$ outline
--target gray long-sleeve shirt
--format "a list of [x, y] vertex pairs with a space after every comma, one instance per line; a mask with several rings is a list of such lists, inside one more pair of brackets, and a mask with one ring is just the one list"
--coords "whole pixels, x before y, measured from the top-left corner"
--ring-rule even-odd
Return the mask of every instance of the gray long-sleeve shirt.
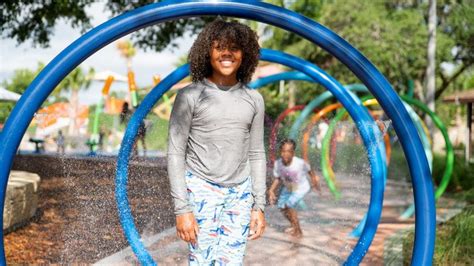
[[250, 175], [252, 179], [252, 192], [255, 204], [254, 208], [264, 210], [266, 185], [266, 162], [263, 137], [264, 103], [262, 96], [256, 91], [250, 89], [239, 83], [226, 90], [221, 90], [213, 83], [204, 78], [203, 82], [194, 83], [180, 90], [177, 95], [170, 118], [168, 144], [168, 171], [171, 187], [171, 194], [174, 200], [176, 215], [193, 211], [188, 201], [187, 189], [185, 179], [185, 171], [188, 170], [198, 177], [223, 186], [233, 186], [243, 183]]

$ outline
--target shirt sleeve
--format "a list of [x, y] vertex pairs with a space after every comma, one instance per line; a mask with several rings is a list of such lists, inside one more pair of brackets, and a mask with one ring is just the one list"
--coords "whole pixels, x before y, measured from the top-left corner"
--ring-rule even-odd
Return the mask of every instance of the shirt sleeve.
[[189, 203], [185, 175], [185, 154], [192, 121], [193, 109], [194, 108], [192, 99], [189, 99], [189, 94], [184, 92], [184, 88], [177, 93], [177, 95], [172, 110], [169, 123], [168, 138], [168, 150], [167, 155], [168, 165], [167, 169], [170, 183], [171, 195], [174, 201], [175, 213], [177, 215], [194, 211], [192, 207]]
[[309, 163], [305, 161], [304, 160], [303, 169], [305, 173], [306, 173], [310, 171], [311, 171], [311, 167]]
[[256, 112], [250, 129], [250, 135], [249, 160], [251, 169], [252, 183], [252, 194], [254, 198], [254, 205], [253, 209], [259, 209], [264, 211], [266, 200], [265, 194], [266, 190], [266, 159], [264, 145], [264, 116], [265, 110], [263, 97], [257, 92], [255, 91]]
[[280, 179], [280, 175], [278, 165], [278, 161], [277, 159], [274, 163], [273, 171], [273, 175], [275, 179]]

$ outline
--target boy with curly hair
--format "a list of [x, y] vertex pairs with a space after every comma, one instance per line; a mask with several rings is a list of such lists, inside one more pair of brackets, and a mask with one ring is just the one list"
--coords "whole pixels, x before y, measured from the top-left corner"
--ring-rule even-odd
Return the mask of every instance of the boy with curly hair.
[[259, 59], [259, 46], [256, 34], [249, 27], [234, 21], [228, 22], [219, 18], [206, 26], [198, 36], [191, 49], [188, 57], [193, 83], [178, 92], [170, 119], [168, 147], [168, 171], [175, 208], [177, 233], [180, 238], [189, 243], [189, 264], [194, 265], [208, 265], [221, 264], [242, 265], [247, 239], [258, 239], [263, 233], [266, 224], [264, 214], [266, 182], [266, 163], [263, 136], [264, 104], [262, 96], [256, 90], [251, 90], [246, 86], [255, 70]]

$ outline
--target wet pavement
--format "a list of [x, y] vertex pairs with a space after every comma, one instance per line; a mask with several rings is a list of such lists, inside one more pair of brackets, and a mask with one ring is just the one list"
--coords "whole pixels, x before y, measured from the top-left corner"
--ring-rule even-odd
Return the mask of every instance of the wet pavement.
[[[290, 225], [275, 206], [271, 206], [266, 209], [266, 216], [268, 224], [265, 234], [262, 238], [249, 242], [244, 263], [248, 265], [338, 265], [343, 263], [351, 252], [357, 240], [348, 236], [364, 215], [369, 203], [370, 189], [369, 178], [364, 176], [353, 175], [338, 178], [338, 184], [343, 196], [340, 200], [336, 201], [324, 185], [322, 194], [312, 191], [305, 198], [307, 208], [298, 212], [304, 236], [299, 239], [292, 237], [282, 231]], [[386, 190], [381, 224], [371, 247], [363, 262], [368, 265], [383, 265], [383, 249], [384, 239], [399, 230], [412, 226], [413, 220], [399, 221], [398, 217], [403, 210], [411, 204], [412, 200], [410, 183], [388, 181]], [[187, 245], [176, 237], [174, 228], [170, 228], [159, 234], [151, 236], [142, 236], [146, 247], [156, 262], [162, 265], [187, 265]], [[137, 264], [137, 260], [130, 248], [128, 248], [96, 263], [101, 265], [110, 264], [130, 265]]]

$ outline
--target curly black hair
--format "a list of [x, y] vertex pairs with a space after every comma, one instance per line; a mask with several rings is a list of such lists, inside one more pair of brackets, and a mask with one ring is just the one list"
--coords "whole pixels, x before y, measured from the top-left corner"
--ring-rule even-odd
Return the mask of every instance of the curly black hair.
[[260, 47], [258, 41], [258, 37], [256, 33], [247, 26], [236, 21], [227, 22], [219, 18], [205, 26], [192, 46], [189, 53], [188, 58], [192, 80], [195, 82], [201, 81], [212, 74], [212, 67], [210, 61], [210, 53], [213, 42], [217, 41], [221, 47], [230, 48], [234, 45], [242, 50], [242, 63], [237, 72], [237, 80], [244, 83], [250, 82], [259, 60]]
[[296, 150], [296, 143], [293, 139], [287, 138], [284, 139], [280, 141], [279, 149], [281, 150], [285, 144], [289, 144], [292, 145], [293, 150]]

